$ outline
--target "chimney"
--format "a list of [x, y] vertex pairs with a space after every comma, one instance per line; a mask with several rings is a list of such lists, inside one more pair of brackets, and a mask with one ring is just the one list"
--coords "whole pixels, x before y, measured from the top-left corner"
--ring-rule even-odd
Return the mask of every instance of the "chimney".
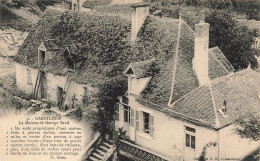
[[134, 8], [134, 12], [132, 14], [132, 20], [131, 37], [131, 41], [135, 41], [137, 37], [137, 35], [144, 22], [149, 14], [149, 4], [141, 3], [133, 5], [130, 7]]
[[195, 38], [194, 43], [195, 41], [194, 47], [194, 51], [193, 68], [196, 74], [199, 81], [200, 86], [208, 83], [209, 82], [208, 69], [208, 58], [209, 38], [209, 26], [211, 26], [207, 23], [205, 23], [205, 14], [203, 10], [201, 13], [200, 23], [195, 25]]

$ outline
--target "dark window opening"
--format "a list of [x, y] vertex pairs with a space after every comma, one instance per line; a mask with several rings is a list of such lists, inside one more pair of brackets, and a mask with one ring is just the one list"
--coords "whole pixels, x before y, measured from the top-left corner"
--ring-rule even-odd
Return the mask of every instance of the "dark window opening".
[[64, 53], [64, 58], [65, 56], [68, 66], [68, 68], [74, 70], [74, 62], [70, 56], [68, 50], [66, 49]]
[[40, 50], [40, 53], [41, 59], [45, 59], [45, 51]]
[[197, 131], [193, 128], [186, 126], [186, 130], [194, 133]]
[[130, 123], [130, 107], [125, 105], [124, 106], [124, 122]]
[[128, 74], [134, 74], [132, 69], [131, 68], [125, 73]]
[[127, 104], [128, 106], [129, 102], [129, 99], [127, 97], [123, 96], [122, 99], [122, 103]]
[[63, 90], [64, 89], [60, 87], [56, 87], [58, 88], [57, 91], [57, 97], [58, 105], [59, 107], [62, 103]]
[[188, 134], [186, 134], [186, 146], [189, 147], [190, 147], [190, 135]]
[[149, 113], [143, 112], [144, 122], [144, 132], [149, 134], [150, 133], [149, 128]]
[[88, 91], [87, 87], [84, 87], [84, 91], [82, 101], [83, 105], [85, 106], [89, 105], [89, 102]]

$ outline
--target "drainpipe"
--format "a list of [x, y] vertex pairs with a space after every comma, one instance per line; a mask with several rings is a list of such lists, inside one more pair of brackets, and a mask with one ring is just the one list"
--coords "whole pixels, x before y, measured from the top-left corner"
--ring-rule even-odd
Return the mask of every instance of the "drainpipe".
[[219, 134], [219, 130], [217, 130], [218, 140], [218, 144], [217, 142], [218, 146], [218, 159], [216, 160], [220, 161], [220, 146], [219, 141], [220, 143], [219, 138], [220, 140]]

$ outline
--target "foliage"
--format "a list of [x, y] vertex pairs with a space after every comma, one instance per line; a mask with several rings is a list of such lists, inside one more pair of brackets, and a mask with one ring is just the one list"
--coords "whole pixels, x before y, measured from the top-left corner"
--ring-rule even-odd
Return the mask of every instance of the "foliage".
[[60, 0], [36, 0], [35, 4], [38, 6], [39, 6], [39, 7], [43, 12], [45, 10], [47, 6], [51, 5], [52, 6], [57, 3], [60, 3], [62, 1]]
[[159, 16], [174, 18], [178, 18], [179, 13], [181, 10], [182, 17], [189, 25], [193, 29], [195, 29], [195, 24], [199, 23], [200, 15], [200, 11], [205, 8], [206, 16], [206, 20], [210, 25], [210, 47], [218, 46], [227, 58], [235, 68], [237, 70], [239, 70], [247, 67], [250, 62], [252, 68], [257, 68], [258, 64], [255, 56], [258, 52], [251, 48], [251, 46], [253, 43], [253, 38], [257, 36], [256, 31], [252, 31], [245, 26], [243, 26], [235, 21], [232, 16], [236, 14], [230, 11], [224, 10], [216, 10], [212, 9], [210, 10], [206, 8], [199, 7], [185, 6], [179, 6], [177, 5], [173, 6], [151, 5], [151, 13], [157, 10], [161, 10]]
[[254, 113], [248, 113], [245, 117], [241, 117], [236, 123], [241, 127], [236, 129], [236, 133], [240, 135], [243, 138], [250, 138], [257, 141], [258, 140], [260, 139], [260, 130], [259, 132], [260, 126], [260, 118], [258, 114]]
[[257, 17], [258, 14], [259, 16], [259, 10], [260, 4], [259, 0], [231, 0], [232, 2], [233, 10], [239, 13], [246, 14], [248, 19], [253, 19], [260, 20], [260, 17]]
[[260, 150], [260, 148], [257, 149], [250, 154], [248, 155], [244, 158], [243, 159], [242, 161], [259, 161], [260, 159], [260, 154], [259, 156]]
[[22, 31], [28, 31], [28, 30], [31, 26], [31, 25], [28, 21], [28, 20], [22, 18], [13, 13], [9, 8], [1, 4], [0, 5], [0, 24], [1, 24], [0, 28], [6, 27], [11, 28], [13, 28]]
[[251, 47], [254, 41], [253, 40], [255, 36], [256, 38], [256, 31], [249, 30], [247, 26], [241, 26], [231, 17], [227, 11], [221, 11], [215, 10], [211, 12], [210, 12], [208, 16], [207, 15], [206, 20], [210, 25], [210, 47], [213, 47], [218, 46], [225, 55], [230, 62], [234, 67], [237, 70], [243, 69], [247, 67], [249, 63], [251, 64], [252, 68], [256, 68], [257, 66], [257, 61], [255, 57], [255, 53]]
[[98, 112], [97, 116], [97, 120], [96, 125], [93, 126], [100, 128], [99, 129], [99, 131], [104, 132], [111, 132], [113, 129], [113, 125], [112, 123], [115, 109], [114, 111], [114, 108], [115, 104], [118, 100], [117, 99], [118, 96], [122, 96], [126, 90], [127, 86], [126, 88], [127, 83], [125, 77], [119, 76], [118, 77], [112, 78], [113, 79], [107, 81], [103, 84], [100, 84], [97, 96], [98, 99], [97, 104]]
[[228, 10], [232, 10], [241, 15], [241, 14], [246, 15], [248, 19], [255, 19], [259, 20], [260, 18], [260, 17], [257, 17], [257, 14], [259, 14], [259, 10], [260, 2], [257, 0], [180, 0], [146, 0], [146, 2], [153, 2], [157, 4], [158, 5], [162, 5], [166, 7], [166, 6], [177, 5], [183, 6], [183, 5], [199, 7], [201, 8], [202, 7], [207, 10], [208, 9]]
[[207, 149], [208, 147], [212, 147], [213, 146], [214, 147], [218, 144], [215, 142], [210, 142], [208, 143], [204, 146], [201, 154], [198, 159], [200, 161], [206, 161], [207, 159], [206, 157], [205, 159]]
[[8, 1], [7, 0], [6, 5], [10, 7], [20, 8], [26, 6], [26, 4], [27, 4], [29, 0], [14, 0], [10, 1]]

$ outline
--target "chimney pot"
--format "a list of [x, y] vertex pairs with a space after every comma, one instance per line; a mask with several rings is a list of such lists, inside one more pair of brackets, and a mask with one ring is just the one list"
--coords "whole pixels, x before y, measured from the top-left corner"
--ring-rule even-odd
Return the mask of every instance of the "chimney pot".
[[205, 23], [205, 11], [203, 9], [200, 13], [200, 23]]

